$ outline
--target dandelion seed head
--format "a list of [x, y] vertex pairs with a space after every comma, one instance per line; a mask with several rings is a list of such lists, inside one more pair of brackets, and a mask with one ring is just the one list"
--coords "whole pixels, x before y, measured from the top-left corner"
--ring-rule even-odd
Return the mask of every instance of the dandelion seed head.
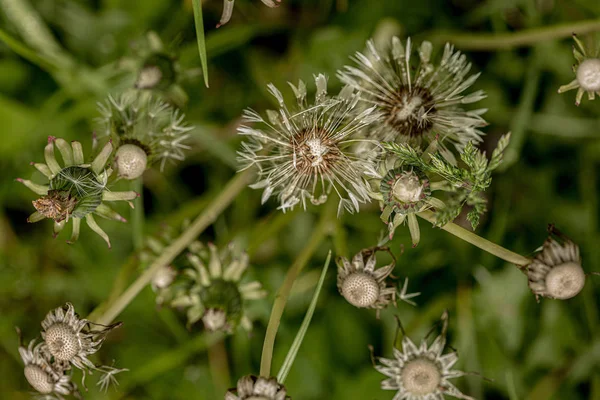
[[40, 367], [36, 365], [26, 365], [24, 369], [24, 374], [27, 380], [32, 387], [39, 392], [43, 394], [49, 394], [53, 392], [55, 386], [52, 377], [48, 374]]
[[50, 353], [59, 360], [69, 362], [78, 354], [81, 349], [77, 336], [71, 327], [64, 323], [55, 323], [47, 328], [45, 331], [45, 340]]
[[417, 358], [405, 364], [401, 373], [401, 380], [405, 390], [415, 395], [426, 395], [436, 391], [441, 381], [441, 376], [439, 368], [430, 360], [423, 358]]
[[379, 284], [374, 277], [365, 273], [357, 273], [350, 274], [343, 282], [342, 287], [342, 294], [346, 300], [355, 306], [361, 308], [373, 306], [379, 298], [380, 290]]
[[225, 400], [289, 400], [286, 389], [283, 385], [279, 384], [275, 378], [267, 378], [248, 375], [239, 379], [237, 383], [237, 387], [228, 391], [225, 396]]
[[40, 394], [47, 395], [46, 398], [58, 398], [62, 399], [61, 395], [68, 395], [77, 392], [76, 385], [71, 382], [70, 374], [66, 374], [62, 366], [52, 360], [52, 355], [47, 352], [44, 343], [35, 344], [35, 341], [31, 341], [27, 347], [19, 346], [19, 352], [24, 363], [24, 374], [29, 384]]
[[577, 295], [583, 288], [585, 284], [585, 274], [580, 264], [572, 262], [568, 262], [563, 264], [556, 266], [549, 271], [546, 277], [545, 282], [548, 293], [551, 297], [558, 299], [568, 299]]

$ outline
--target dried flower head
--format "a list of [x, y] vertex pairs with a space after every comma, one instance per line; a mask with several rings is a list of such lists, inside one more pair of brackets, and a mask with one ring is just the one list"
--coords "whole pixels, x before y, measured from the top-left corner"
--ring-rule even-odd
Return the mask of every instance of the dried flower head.
[[[278, 112], [269, 112], [269, 122], [252, 110], [245, 110], [244, 123], [260, 123], [262, 127], [240, 126], [238, 134], [249, 136], [249, 140], [243, 143], [239, 156], [243, 169], [256, 165], [258, 169], [259, 181], [250, 187], [264, 189], [262, 199], [263, 203], [273, 194], [277, 194], [281, 210], [291, 209], [300, 202], [305, 209], [307, 199], [314, 204], [323, 204], [332, 190], [340, 197], [338, 211], [345, 209], [351, 212], [358, 211], [360, 203], [369, 202], [368, 187], [364, 179], [375, 167], [374, 161], [375, 151], [369, 143], [362, 140], [358, 133], [377, 118], [372, 108], [357, 112], [359, 98], [350, 87], [343, 88], [338, 95], [331, 98], [327, 94], [327, 81], [325, 75], [317, 75], [315, 79], [317, 91], [314, 105], [307, 105], [305, 84], [301, 81], [297, 87], [291, 85], [297, 100], [297, 109], [291, 111], [284, 102], [282, 94], [272, 85], [268, 85], [270, 92], [278, 101], [281, 108]], [[359, 141], [368, 146], [358, 149], [356, 145]]]
[[407, 294], [406, 291], [408, 280], [406, 280], [401, 293], [398, 293], [396, 288], [392, 286], [388, 286], [386, 280], [393, 270], [395, 266], [395, 258], [389, 265], [376, 269], [376, 253], [379, 251], [385, 251], [391, 254], [388, 248], [384, 247], [374, 247], [362, 250], [354, 256], [351, 262], [344, 257], [338, 257], [336, 261], [338, 265], [337, 286], [340, 293], [349, 303], [359, 308], [370, 308], [380, 310], [387, 307], [391, 303], [396, 301], [396, 296], [399, 295], [400, 299], [409, 303], [414, 304], [409, 299], [418, 295], [420, 293]]
[[466, 374], [462, 371], [452, 370], [452, 366], [458, 361], [457, 352], [453, 352], [442, 355], [446, 344], [446, 335], [448, 320], [447, 311], [441, 317], [442, 328], [440, 334], [429, 347], [425, 338], [418, 348], [405, 334], [402, 340], [402, 350], [393, 348], [394, 359], [379, 358], [378, 361], [383, 365], [376, 365], [375, 369], [389, 378], [381, 382], [381, 388], [385, 390], [394, 390], [398, 392], [393, 399], [398, 400], [408, 399], [413, 400], [424, 400], [443, 399], [445, 395], [467, 400], [473, 400], [473, 398], [465, 395], [456, 388], [449, 380]]
[[205, 328], [210, 331], [222, 331], [230, 333], [239, 325], [248, 330], [252, 330], [252, 322], [246, 314], [246, 301], [264, 298], [266, 293], [258, 281], [241, 283], [242, 277], [248, 266], [248, 257], [247, 253], [237, 254], [232, 244], [228, 246], [220, 252], [214, 244], [209, 243], [207, 248], [203, 246], [192, 252], [188, 253], [187, 258], [193, 268], [188, 268], [183, 271], [184, 276], [188, 278], [188, 284], [183, 288], [176, 288], [171, 305], [175, 307], [181, 307], [187, 310], [188, 324], [193, 324], [202, 319]]
[[278, 381], [274, 378], [267, 378], [248, 375], [239, 379], [237, 383], [237, 388], [231, 389], [225, 394], [225, 400], [288, 400], [290, 399], [284, 386], [278, 383]]
[[475, 81], [480, 74], [468, 76], [471, 66], [465, 56], [454, 49], [452, 45], [446, 44], [442, 58], [438, 64], [432, 63], [432, 43], [424, 41], [418, 49], [418, 62], [413, 56], [413, 50], [410, 37], [404, 46], [398, 37], [393, 37], [390, 50], [378, 51], [372, 40], [367, 42], [368, 52], [364, 54], [357, 52], [353, 59], [359, 67], [347, 66], [337, 74], [343, 82], [360, 91], [365, 101], [370, 105], [374, 105], [380, 113], [376, 123], [369, 128], [370, 136], [383, 141], [408, 142], [414, 145], [421, 145], [422, 141], [429, 142], [439, 135], [441, 143], [452, 142], [460, 151], [469, 141], [480, 142], [482, 133], [479, 129], [487, 124], [481, 116], [486, 110], [465, 111], [460, 107], [464, 104], [474, 103], [486, 97], [483, 91], [478, 91], [465, 95], [464, 93]]
[[125, 179], [134, 179], [140, 176], [146, 168], [154, 164], [159, 164], [162, 171], [167, 161], [182, 161], [185, 157], [184, 151], [191, 148], [183, 143], [189, 136], [188, 132], [193, 129], [184, 122], [185, 116], [178, 110], [148, 92], [128, 91], [116, 98], [110, 95], [104, 103], [98, 103], [98, 109], [101, 115], [97, 120], [101, 134], [111, 137], [114, 142], [118, 147], [115, 162], [117, 172], [119, 176]]
[[43, 343], [39, 343], [34, 346], [35, 341], [31, 341], [27, 348], [20, 346], [19, 352], [25, 365], [24, 370], [24, 374], [28, 382], [36, 391], [45, 396], [46, 399], [63, 399], [62, 395], [78, 394], [76, 385], [71, 382], [71, 377], [62, 370], [54, 366], [51, 361], [51, 355], [45, 352]]
[[576, 76], [574, 80], [568, 84], [562, 86], [558, 89], [558, 93], [562, 93], [573, 89], [577, 89], [575, 105], [579, 105], [585, 92], [587, 92], [589, 100], [594, 100], [596, 94], [600, 95], [600, 48], [596, 49], [593, 53], [583, 44], [581, 40], [577, 38], [576, 34], [572, 34], [575, 42], [573, 49], [573, 53], [577, 63], [573, 66], [573, 70]]
[[113, 369], [105, 366], [97, 367], [87, 357], [97, 352], [102, 345], [108, 333], [112, 330], [122, 325], [122, 323], [116, 323], [98, 330], [92, 329], [92, 323], [85, 319], [80, 319], [75, 312], [72, 304], [67, 303], [63, 306], [49, 312], [41, 324], [43, 329], [41, 335], [44, 340], [43, 349], [49, 353], [64, 370], [69, 369], [71, 364], [86, 373], [98, 370], [106, 373]]
[[[64, 140], [50, 136], [45, 151], [45, 157], [46, 163], [31, 163], [50, 180], [48, 185], [42, 185], [20, 178], [16, 180], [22, 183], [41, 197], [33, 202], [36, 211], [28, 217], [28, 222], [37, 222], [46, 218], [54, 219], [54, 235], [58, 234], [70, 219], [73, 223], [73, 231], [69, 243], [75, 242], [79, 236], [81, 220], [85, 219], [88, 226], [105, 240], [110, 248], [110, 242], [108, 235], [99, 227], [94, 218], [93, 214], [109, 219], [126, 222], [124, 218], [106, 205], [104, 201], [131, 201], [140, 195], [133, 191], [121, 192], [111, 192], [107, 186], [108, 179], [113, 170], [105, 166], [112, 152], [113, 148], [110, 142], [105, 145], [91, 163], [85, 163], [81, 143], [74, 141], [69, 144]], [[63, 160], [64, 167], [60, 166], [55, 156], [55, 146], [59, 151]]]
[[[224, 0], [224, 5], [222, 14], [221, 18], [219, 22], [216, 26], [218, 28], [228, 23], [231, 18], [233, 11], [235, 0]], [[261, 0], [262, 3], [271, 8], [278, 7], [281, 0]]]
[[539, 301], [539, 296], [563, 300], [571, 298], [575, 296], [583, 289], [586, 276], [582, 268], [579, 247], [550, 224], [549, 229], [550, 234], [544, 243], [540, 251], [526, 268], [529, 282], [529, 287]]

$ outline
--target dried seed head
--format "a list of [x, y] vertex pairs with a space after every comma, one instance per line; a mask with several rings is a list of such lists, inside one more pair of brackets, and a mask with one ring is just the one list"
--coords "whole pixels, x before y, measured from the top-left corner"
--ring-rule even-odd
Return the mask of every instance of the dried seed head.
[[25, 376], [27, 380], [32, 387], [39, 392], [43, 394], [49, 394], [53, 392], [55, 387], [54, 381], [51, 376], [46, 373], [43, 369], [38, 366], [33, 364], [25, 365], [24, 372]]
[[547, 293], [552, 297], [558, 299], [568, 299], [574, 297], [583, 289], [585, 282], [585, 274], [581, 266], [574, 262], [569, 262], [553, 267], [548, 273], [545, 280]]
[[124, 144], [118, 148], [115, 157], [115, 161], [118, 173], [122, 178], [130, 180], [135, 179], [141, 176], [147, 167], [147, 160], [148, 158], [146, 152], [141, 148], [133, 144]]
[[279, 383], [275, 378], [267, 378], [248, 375], [239, 379], [237, 383], [237, 387], [228, 391], [225, 396], [225, 400], [289, 400], [285, 387]]
[[357, 272], [346, 277], [342, 285], [342, 294], [346, 300], [355, 306], [361, 308], [373, 306], [378, 300], [380, 293], [380, 286], [374, 277], [365, 273]]
[[589, 58], [581, 62], [577, 69], [576, 74], [576, 78], [579, 85], [583, 90], [590, 92], [595, 92], [600, 91], [600, 59], [596, 58]]
[[404, 389], [414, 395], [426, 395], [436, 391], [441, 381], [441, 376], [439, 368], [431, 361], [424, 358], [417, 358], [407, 363], [403, 368], [401, 374], [401, 378]]
[[81, 346], [77, 336], [69, 326], [63, 323], [56, 323], [45, 330], [45, 340], [48, 346], [48, 349], [55, 358], [61, 361], [70, 361], [79, 353]]

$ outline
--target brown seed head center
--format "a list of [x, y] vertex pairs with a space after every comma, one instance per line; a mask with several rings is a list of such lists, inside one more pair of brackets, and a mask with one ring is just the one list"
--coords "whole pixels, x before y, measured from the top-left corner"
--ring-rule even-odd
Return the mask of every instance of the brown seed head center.
[[77, 199], [73, 197], [68, 193], [55, 190], [50, 190], [48, 194], [32, 202], [35, 209], [47, 218], [51, 218], [58, 222], [59, 222], [67, 218], [71, 214], [77, 203]]
[[430, 131], [433, 125], [430, 117], [435, 111], [435, 105], [434, 100], [428, 90], [417, 87], [410, 89], [404, 86], [400, 86], [385, 102], [384, 110], [387, 115], [386, 121], [399, 135], [413, 137], [418, 137]]
[[292, 144], [294, 155], [294, 164], [298, 172], [305, 174], [327, 173], [340, 157], [341, 152], [338, 147], [338, 143], [327, 135], [324, 130], [313, 130], [304, 130], [293, 138]]

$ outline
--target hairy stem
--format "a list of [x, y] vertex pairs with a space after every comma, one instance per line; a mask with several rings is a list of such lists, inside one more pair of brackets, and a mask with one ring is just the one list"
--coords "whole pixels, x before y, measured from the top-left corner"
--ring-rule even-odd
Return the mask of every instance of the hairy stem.
[[104, 312], [95, 322], [106, 325], [110, 324], [122, 311], [141, 291], [152, 279], [160, 267], [167, 265], [207, 228], [235, 198], [248, 183], [252, 174], [250, 170], [246, 170], [232, 178], [223, 190], [194, 221], [172, 244], [168, 246], [158, 258], [149, 266], [147, 270], [143, 273], [112, 303], [107, 308]]
[[437, 42], [449, 42], [453, 44], [458, 48], [465, 50], [472, 50], [491, 51], [499, 49], [508, 49], [516, 47], [523, 47], [532, 45], [536, 43], [558, 39], [571, 36], [572, 33], [583, 34], [600, 31], [600, 19], [592, 19], [575, 22], [566, 23], [549, 26], [527, 29], [515, 32], [498, 34], [474, 33], [434, 32], [428, 35], [429, 40]]
[[260, 372], [260, 376], [267, 377], [271, 377], [271, 366], [275, 339], [280, 323], [282, 315], [292, 288], [295, 281], [314, 253], [322, 242], [324, 237], [331, 231], [332, 227], [331, 214], [335, 215], [335, 203], [330, 201], [327, 205], [316, 228], [312, 233], [312, 237], [297, 257], [287, 273], [282, 285], [276, 294], [265, 336], [262, 352]]
[[[522, 269], [530, 263], [530, 259], [519, 254], [515, 253], [488, 240], [481, 237], [474, 233], [455, 224], [450, 222], [440, 228], [473, 245], [499, 258], [516, 265], [518, 268]], [[428, 210], [417, 213], [418, 216], [434, 224], [436, 223], [436, 218], [433, 212]]]

